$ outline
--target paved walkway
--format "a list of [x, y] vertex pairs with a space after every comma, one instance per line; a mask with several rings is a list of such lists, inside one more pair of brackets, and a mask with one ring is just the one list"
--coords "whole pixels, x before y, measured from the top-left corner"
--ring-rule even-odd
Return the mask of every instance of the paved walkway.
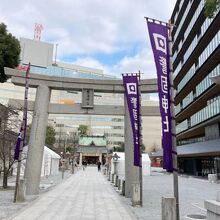
[[136, 219], [125, 205], [121, 201], [118, 195], [110, 184], [102, 174], [98, 172], [96, 167], [87, 167], [85, 171], [79, 171], [74, 175], [73, 175], [64, 182], [57, 186], [49, 192], [45, 193], [23, 210], [16, 215], [16, 217], [10, 218], [16, 220], [79, 220], [134, 220]]

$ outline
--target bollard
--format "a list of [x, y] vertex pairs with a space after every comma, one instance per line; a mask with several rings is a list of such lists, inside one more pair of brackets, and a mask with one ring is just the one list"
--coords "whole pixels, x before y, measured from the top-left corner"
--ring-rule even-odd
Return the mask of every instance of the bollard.
[[125, 180], [122, 180], [122, 193], [121, 193], [124, 197], [125, 195]]
[[162, 197], [162, 220], [176, 220], [176, 201], [175, 197]]
[[111, 179], [111, 172], [109, 170], [108, 177], [108, 181], [112, 180]]
[[113, 183], [115, 186], [116, 182], [116, 174], [114, 174], [113, 179], [114, 179]]
[[118, 189], [120, 192], [121, 186], [121, 179], [118, 179]]
[[118, 185], [118, 176], [116, 174], [115, 181], [115, 187], [119, 186]]
[[111, 182], [114, 183], [114, 174], [112, 174]]
[[136, 183], [132, 184], [132, 196], [131, 200], [132, 202], [132, 206], [140, 206], [141, 204], [141, 198], [140, 183]]

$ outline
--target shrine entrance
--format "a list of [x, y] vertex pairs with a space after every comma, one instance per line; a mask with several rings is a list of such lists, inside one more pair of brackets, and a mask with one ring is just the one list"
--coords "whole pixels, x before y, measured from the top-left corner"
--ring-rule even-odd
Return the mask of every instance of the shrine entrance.
[[[30, 76], [29, 87], [37, 88], [35, 102], [28, 102], [28, 111], [33, 111], [33, 117], [30, 136], [29, 146], [25, 171], [26, 193], [28, 195], [34, 195], [39, 194], [39, 188], [41, 172], [41, 168], [43, 157], [43, 150], [49, 114], [76, 114], [99, 115], [124, 116], [125, 158], [125, 197], [131, 197], [132, 193], [132, 184], [140, 181], [140, 172], [138, 167], [134, 166], [133, 141], [132, 131], [129, 113], [126, 101], [126, 98], [124, 102], [126, 106], [112, 105], [94, 105], [94, 92], [105, 93], [117, 93], [124, 94], [124, 88], [122, 80], [99, 80], [75, 78], [59, 77], [43, 75], [31, 73]], [[75, 91], [82, 92], [82, 103], [71, 105], [50, 103], [51, 90], [56, 90]], [[25, 87], [25, 76], [24, 72], [15, 69], [5, 68], [5, 72], [7, 76], [11, 77], [11, 82], [15, 85]], [[140, 80], [140, 87], [141, 93], [153, 93], [157, 92], [157, 83], [156, 79], [147, 79], [143, 80]], [[157, 106], [143, 106], [141, 109], [141, 116], [160, 116], [159, 109]], [[100, 155], [84, 155], [91, 163], [95, 163], [98, 157], [101, 161], [105, 160], [103, 155], [100, 159]], [[20, 109], [23, 104], [23, 100], [10, 100], [11, 105]], [[100, 152], [102, 156], [104, 152]]]
[[99, 160], [99, 157], [97, 156], [85, 156], [84, 159], [87, 163], [87, 165], [96, 165]]

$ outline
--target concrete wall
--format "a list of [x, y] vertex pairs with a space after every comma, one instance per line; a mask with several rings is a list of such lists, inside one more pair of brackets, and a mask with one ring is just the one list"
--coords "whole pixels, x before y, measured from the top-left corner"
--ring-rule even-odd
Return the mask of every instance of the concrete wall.
[[207, 210], [207, 220], [219, 220], [220, 218], [220, 190], [217, 194], [217, 196], [216, 200], [206, 200], [204, 203], [204, 205]]
[[39, 41], [27, 39], [26, 38], [22, 38], [20, 39], [21, 51], [20, 57], [22, 65], [23, 64], [27, 64], [31, 61], [31, 65], [43, 67], [46, 67], [52, 65], [53, 59], [53, 44], [51, 44]]
[[219, 123], [215, 123], [215, 124], [207, 126], [206, 128], [205, 126], [205, 139], [208, 140], [216, 139], [220, 137], [220, 134]]

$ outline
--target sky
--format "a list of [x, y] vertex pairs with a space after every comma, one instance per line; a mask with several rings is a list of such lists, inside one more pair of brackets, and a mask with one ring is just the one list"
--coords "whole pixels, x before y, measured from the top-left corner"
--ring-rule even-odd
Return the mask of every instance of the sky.
[[168, 21], [171, 16], [176, 0], [110, 0], [108, 1], [100, 0], [13, 0], [0, 0], [0, 22], [6, 23], [8, 31], [19, 39], [21, 37], [33, 39], [35, 23], [43, 24], [43, 29], [41, 35], [41, 41], [51, 43], [55, 45], [58, 44], [57, 49], [57, 60], [83, 66], [101, 69], [107, 74], [120, 77], [122, 73], [133, 73], [139, 70], [143, 73], [143, 78], [152, 78], [156, 77], [156, 72], [152, 53], [148, 35], [145, 17], [151, 17], [159, 20]]

